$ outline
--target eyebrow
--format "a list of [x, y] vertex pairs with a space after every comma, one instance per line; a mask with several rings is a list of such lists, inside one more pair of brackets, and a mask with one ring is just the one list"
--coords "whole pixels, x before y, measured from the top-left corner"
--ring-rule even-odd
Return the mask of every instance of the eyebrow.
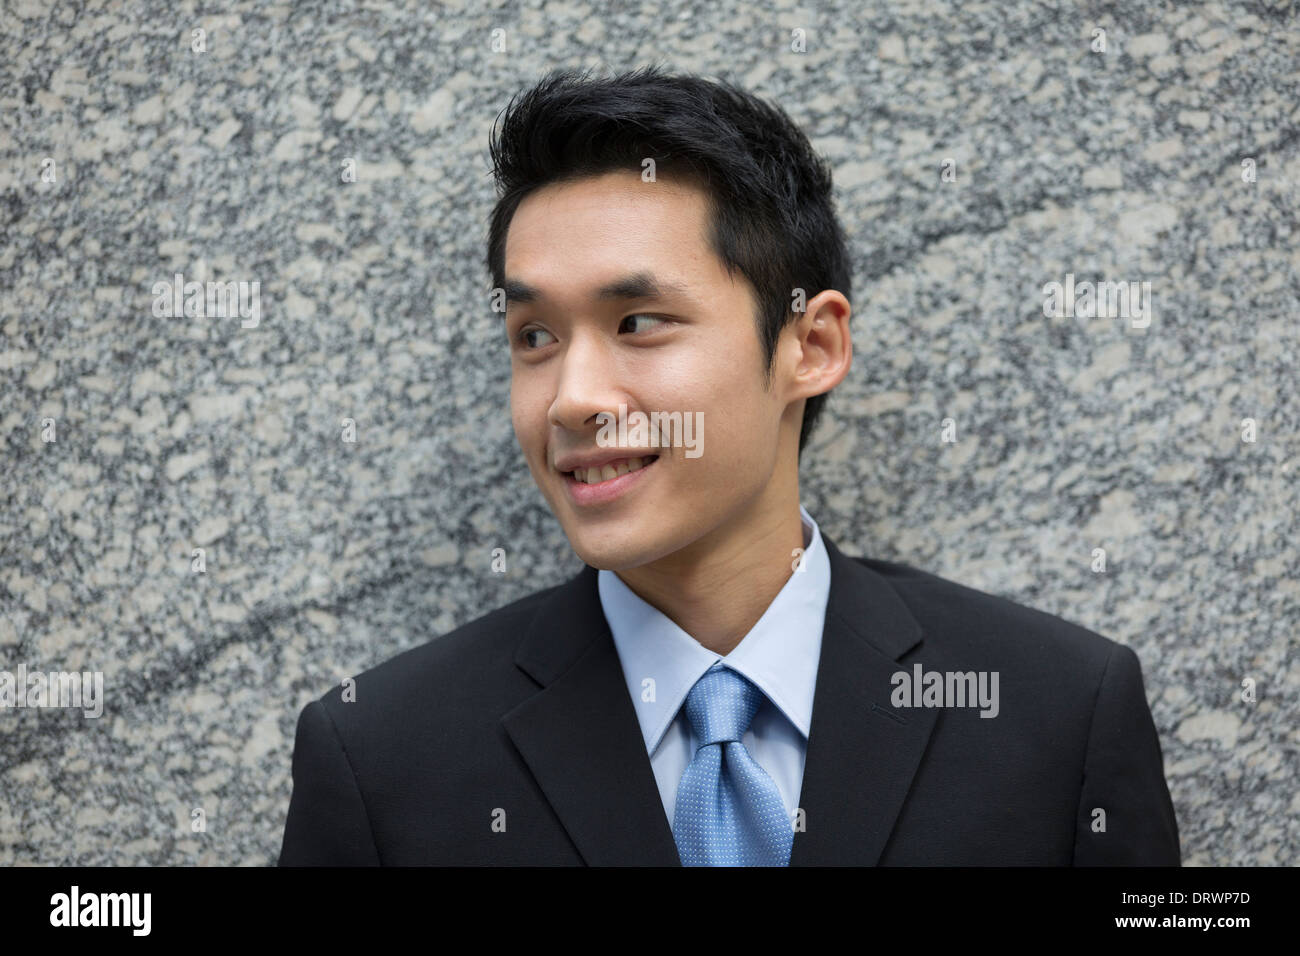
[[[661, 299], [673, 295], [689, 297], [689, 289], [682, 284], [658, 278], [649, 272], [643, 271], [620, 277], [595, 289], [592, 298], [597, 301], [645, 299]], [[504, 284], [506, 302], [524, 304], [545, 300], [546, 296], [541, 290], [520, 280], [507, 278]]]

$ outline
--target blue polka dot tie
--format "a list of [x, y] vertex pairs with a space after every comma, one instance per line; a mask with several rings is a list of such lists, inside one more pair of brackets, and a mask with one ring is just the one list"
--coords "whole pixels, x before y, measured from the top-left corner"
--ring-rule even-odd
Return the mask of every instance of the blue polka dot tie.
[[788, 866], [794, 830], [775, 783], [750, 754], [741, 741], [764, 697], [758, 687], [720, 662], [709, 669], [690, 690], [684, 706], [699, 749], [683, 774], [677, 793], [673, 830], [683, 866]]

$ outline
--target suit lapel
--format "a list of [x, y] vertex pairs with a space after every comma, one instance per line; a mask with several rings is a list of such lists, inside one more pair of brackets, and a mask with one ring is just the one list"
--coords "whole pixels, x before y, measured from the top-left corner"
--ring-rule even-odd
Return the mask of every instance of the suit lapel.
[[890, 704], [891, 675], [901, 669], [898, 660], [921, 641], [921, 628], [897, 594], [880, 575], [842, 553], [822, 534], [831, 564], [831, 580], [800, 799], [805, 815], [805, 831], [795, 833], [790, 865], [878, 865], [934, 727], [938, 711], [931, 709], [898, 710]]
[[506, 714], [501, 721], [582, 857], [589, 865], [643, 865], [680, 866], [680, 858], [669, 826], [613, 641], [599, 601], [595, 568], [588, 567], [554, 591], [539, 609], [516, 654], [515, 663], [544, 688]]

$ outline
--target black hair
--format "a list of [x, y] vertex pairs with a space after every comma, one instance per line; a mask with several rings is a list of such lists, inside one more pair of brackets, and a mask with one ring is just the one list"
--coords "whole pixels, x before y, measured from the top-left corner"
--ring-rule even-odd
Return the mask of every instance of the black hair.
[[[851, 272], [844, 233], [835, 213], [830, 169], [785, 111], [724, 80], [715, 81], [692, 75], [669, 75], [651, 66], [614, 76], [595, 78], [570, 70], [554, 70], [533, 87], [512, 99], [492, 129], [489, 147], [498, 196], [489, 227], [487, 266], [494, 288], [503, 288], [506, 232], [519, 203], [536, 188], [624, 169], [641, 172], [644, 158], [655, 160], [656, 176], [679, 177], [701, 186], [709, 197], [710, 244], [730, 275], [738, 269], [756, 291], [758, 333], [767, 366], [765, 388], [770, 386], [779, 331], [799, 316], [792, 310], [794, 289], [804, 289], [806, 301], [825, 289], [835, 289], [851, 300]], [[799, 456], [816, 425], [827, 394], [806, 398], [799, 443]]]

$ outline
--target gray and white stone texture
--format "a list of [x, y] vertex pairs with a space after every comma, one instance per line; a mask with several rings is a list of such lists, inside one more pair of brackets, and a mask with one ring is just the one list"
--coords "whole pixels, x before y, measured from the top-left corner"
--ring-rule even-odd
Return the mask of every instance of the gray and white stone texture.
[[[575, 572], [581, 566], [532, 481], [510, 428], [508, 346], [490, 306], [483, 254], [494, 193], [485, 144], [508, 99], [558, 65], [618, 70], [649, 64], [731, 79], [786, 108], [830, 162], [854, 260], [853, 371], [833, 393], [802, 470], [803, 504], [844, 551], [902, 562], [1064, 617], [1134, 648], [1142, 664], [1188, 865], [1300, 864], [1299, 551], [1295, 543], [1300, 482], [1300, 32], [1292, 4], [885, 3], [432, 3], [0, 2], [0, 666], [103, 672], [104, 714], [0, 709], [0, 865], [270, 865], [279, 855], [298, 710], [345, 678]], [[1043, 286], [1065, 279], [1150, 281], [1151, 322], [1045, 317]], [[261, 319], [156, 317], [151, 287], [179, 273], [187, 280], [259, 280]], [[508, 574], [491, 573], [494, 547], [509, 551]], [[342, 419], [355, 421], [356, 442], [341, 441]]]

